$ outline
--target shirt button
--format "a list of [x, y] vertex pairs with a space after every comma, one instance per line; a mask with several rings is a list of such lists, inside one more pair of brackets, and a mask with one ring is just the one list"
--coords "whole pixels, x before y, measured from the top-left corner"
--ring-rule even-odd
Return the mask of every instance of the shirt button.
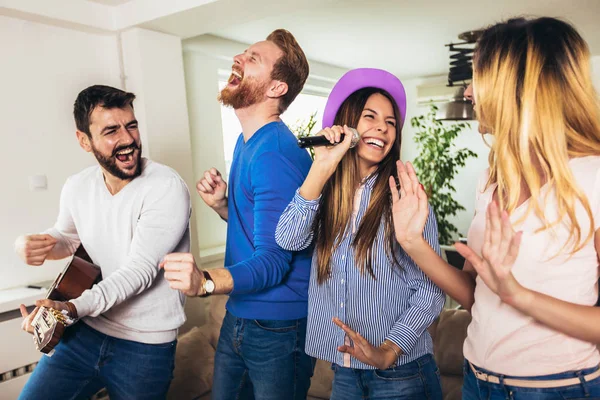
[[345, 303], [341, 303], [340, 307], [343, 308], [344, 304]]
[[344, 284], [345, 280], [343, 278], [341, 281], [341, 284]]
[[341, 259], [344, 260], [345, 260], [345, 255], [342, 255]]

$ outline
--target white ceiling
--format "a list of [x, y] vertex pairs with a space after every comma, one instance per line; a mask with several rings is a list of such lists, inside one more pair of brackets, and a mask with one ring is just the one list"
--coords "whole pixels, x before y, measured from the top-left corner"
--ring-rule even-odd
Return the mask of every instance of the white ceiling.
[[587, 41], [594, 55], [600, 55], [600, 0], [304, 0], [38, 0], [34, 1], [12, 1], [10, 7], [0, 7], [0, 15], [13, 16], [75, 29], [105, 32], [119, 32], [136, 26], [166, 33], [186, 39], [209, 33], [246, 44], [262, 40], [275, 28], [286, 28], [294, 34], [310, 59], [343, 68], [376, 67], [387, 69], [403, 79], [447, 75], [449, 55], [445, 44], [458, 41], [458, 33], [476, 29], [513, 16], [525, 15], [561, 17], [573, 23]]
[[85, 0], [91, 2], [98, 3], [106, 5], [114, 6], [118, 6], [126, 3], [131, 1], [133, 0]]
[[347, 68], [366, 67], [384, 68], [404, 79], [446, 74], [449, 62], [447, 49], [444, 45], [453, 41], [458, 42], [458, 34], [465, 31], [476, 29], [512, 16], [524, 15], [560, 17], [574, 24], [590, 45], [593, 54], [600, 54], [600, 0], [494, 0], [343, 0], [321, 6], [239, 24], [231, 23], [229, 27], [215, 30], [211, 34], [246, 43], [250, 43], [264, 39], [268, 33], [277, 28], [286, 28], [293, 33], [310, 59]]

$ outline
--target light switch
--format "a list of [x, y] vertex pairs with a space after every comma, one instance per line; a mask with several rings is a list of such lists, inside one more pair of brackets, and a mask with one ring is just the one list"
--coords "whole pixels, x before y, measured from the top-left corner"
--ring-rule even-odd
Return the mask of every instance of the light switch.
[[44, 175], [35, 175], [29, 177], [29, 182], [30, 190], [46, 190], [47, 188], [47, 177]]

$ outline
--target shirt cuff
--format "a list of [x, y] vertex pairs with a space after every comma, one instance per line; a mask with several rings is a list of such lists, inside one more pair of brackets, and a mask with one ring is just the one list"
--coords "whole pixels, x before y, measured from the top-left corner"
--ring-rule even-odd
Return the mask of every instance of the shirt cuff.
[[74, 305], [77, 310], [78, 318], [80, 319], [92, 313], [93, 309], [91, 302], [89, 302], [86, 295], [88, 292], [86, 289], [81, 296], [77, 298], [69, 301]]
[[308, 200], [302, 197], [299, 192], [300, 189], [298, 188], [295, 193], [293, 200], [293, 203], [301, 208], [306, 208], [314, 211], [318, 210], [319, 205], [321, 197], [322, 197], [320, 194], [318, 198], [317, 198], [313, 200]]
[[392, 330], [386, 338], [386, 339], [391, 341], [395, 344], [401, 349], [404, 354], [409, 354], [412, 350], [417, 342], [418, 338], [415, 331], [410, 327], [406, 325], [402, 324], [396, 324]]

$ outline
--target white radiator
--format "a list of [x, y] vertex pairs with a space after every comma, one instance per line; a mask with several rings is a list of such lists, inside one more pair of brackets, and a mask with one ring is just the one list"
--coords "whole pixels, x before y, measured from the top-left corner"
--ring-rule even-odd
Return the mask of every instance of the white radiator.
[[20, 329], [22, 319], [19, 309], [19, 304], [24, 304], [30, 308], [34, 305], [35, 300], [45, 297], [46, 290], [24, 288], [13, 289], [0, 291], [0, 400], [10, 400], [17, 399], [30, 374], [42, 355], [35, 347], [32, 336]]

